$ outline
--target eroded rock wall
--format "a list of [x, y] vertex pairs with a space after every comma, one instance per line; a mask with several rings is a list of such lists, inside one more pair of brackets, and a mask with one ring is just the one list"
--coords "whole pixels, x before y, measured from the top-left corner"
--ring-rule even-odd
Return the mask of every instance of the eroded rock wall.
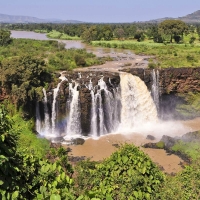
[[[161, 95], [165, 94], [178, 93], [199, 92], [200, 92], [200, 68], [167, 68], [165, 69], [158, 69], [159, 73], [159, 81], [160, 93]], [[140, 77], [145, 83], [150, 90], [151, 88], [153, 79], [152, 78], [152, 69], [132, 68], [134, 69], [127, 69], [122, 71], [127, 72]]]

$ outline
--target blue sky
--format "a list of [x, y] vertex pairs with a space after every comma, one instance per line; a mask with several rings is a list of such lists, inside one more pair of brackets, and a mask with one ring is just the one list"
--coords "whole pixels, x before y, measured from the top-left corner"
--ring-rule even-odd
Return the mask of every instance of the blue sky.
[[18, 15], [31, 16], [40, 18], [45, 19], [49, 19], [78, 20], [88, 22], [124, 22], [143, 21], [147, 20], [160, 18], [165, 17], [178, 17], [186, 15], [198, 10], [200, 10], [200, 0], [137, 0], [0, 0], [0, 14]]

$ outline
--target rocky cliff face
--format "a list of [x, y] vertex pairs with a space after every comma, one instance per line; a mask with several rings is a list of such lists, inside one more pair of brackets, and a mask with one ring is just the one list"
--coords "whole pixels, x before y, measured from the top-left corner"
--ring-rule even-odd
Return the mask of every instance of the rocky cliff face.
[[[160, 94], [163, 95], [165, 94], [180, 93], [196, 92], [200, 92], [200, 68], [169, 68], [165, 69], [159, 69], [159, 80]], [[152, 69], [140, 69], [135, 68], [131, 69], [123, 70], [124, 71], [140, 77], [146, 84], [149, 89], [151, 88], [152, 82], [153, 81], [151, 73], [152, 73]]]
[[[161, 118], [165, 119], [182, 118], [178, 112], [176, 110], [177, 105], [184, 103], [184, 101], [182, 97], [180, 97], [180, 94], [186, 94], [189, 92], [200, 92], [200, 68], [168, 68], [166, 69], [160, 69], [158, 70], [159, 74], [159, 92], [160, 96], [159, 107], [159, 114]], [[152, 88], [153, 80], [152, 73], [152, 69], [129, 69], [127, 70], [122, 70], [124, 71], [132, 74], [138, 76], [144, 81], [150, 91]]]
[[[91, 115], [91, 109], [92, 103], [91, 90], [88, 88], [91, 87], [91, 86], [97, 88], [94, 90], [98, 90], [98, 81], [103, 77], [104, 82], [106, 83], [107, 87], [110, 92], [113, 92], [113, 88], [114, 89], [119, 86], [120, 80], [119, 74], [118, 73], [108, 72], [84, 72], [80, 73], [74, 72], [67, 72], [62, 74], [67, 80], [62, 81], [58, 94], [57, 98], [58, 106], [57, 105], [59, 115], [62, 116], [66, 115], [66, 102], [69, 101], [70, 97], [69, 83], [72, 83], [73, 87], [75, 85], [75, 81], [78, 85], [77, 90], [79, 91], [80, 105], [81, 124], [82, 134], [86, 135], [91, 132], [90, 131]], [[52, 91], [53, 87], [49, 87], [47, 91], [49, 106], [49, 108], [53, 101], [52, 95]], [[54, 87], [56, 87], [55, 84]]]

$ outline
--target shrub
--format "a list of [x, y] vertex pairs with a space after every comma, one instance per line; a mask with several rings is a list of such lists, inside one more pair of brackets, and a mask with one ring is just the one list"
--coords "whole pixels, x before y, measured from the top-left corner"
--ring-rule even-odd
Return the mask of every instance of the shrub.
[[159, 170], [157, 166], [151, 161], [149, 157], [139, 150], [139, 148], [132, 145], [125, 144], [116, 152], [112, 154], [109, 158], [105, 160], [101, 163], [91, 163], [90, 166], [87, 162], [83, 168], [79, 168], [78, 173], [79, 171], [78, 177], [79, 181], [84, 178], [84, 186], [78, 185], [78, 189], [82, 189], [82, 194], [91, 198], [95, 197], [102, 199], [108, 198], [109, 199], [148, 199], [158, 191], [161, 184], [164, 180], [164, 176]]
[[152, 62], [149, 62], [148, 64], [148, 68], [152, 69], [156, 68], [156, 64]]

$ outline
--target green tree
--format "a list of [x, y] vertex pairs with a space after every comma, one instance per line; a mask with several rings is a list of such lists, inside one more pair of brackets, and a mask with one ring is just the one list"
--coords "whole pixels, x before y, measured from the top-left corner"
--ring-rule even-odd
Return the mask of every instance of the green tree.
[[145, 37], [144, 33], [141, 31], [137, 31], [134, 36], [135, 40], [136, 38], [138, 42], [143, 41]]
[[183, 35], [185, 32], [186, 34], [188, 30], [188, 26], [185, 24], [186, 23], [180, 20], [166, 20], [162, 22], [159, 25], [159, 33], [162, 35], [169, 35], [170, 37], [170, 42], [172, 43], [173, 38], [177, 36], [181, 36], [183, 39]]
[[10, 36], [11, 34], [11, 32], [9, 31], [5, 31], [7, 30], [0, 29], [0, 46], [4, 46], [10, 44], [12, 40]]
[[125, 37], [125, 32], [123, 28], [118, 28], [114, 30], [114, 33], [115, 37], [121, 40]]
[[0, 68], [1, 79], [0, 81], [2, 86], [12, 93], [16, 102], [27, 102], [27, 100], [31, 100], [35, 97], [36, 93], [36, 89], [45, 85], [45, 82], [49, 82], [51, 80], [51, 76], [46, 70], [46, 66], [44, 60], [36, 58], [29, 56], [22, 56], [20, 57], [14, 57], [10, 59], [6, 59], [1, 63]]
[[98, 31], [96, 26], [94, 25], [92, 26], [88, 29], [85, 29], [81, 36], [84, 41], [88, 43], [92, 42], [90, 41], [98, 40]]
[[111, 26], [105, 25], [104, 24], [102, 31], [102, 38], [101, 39], [108, 41], [112, 39], [113, 37], [113, 33], [111, 28], [109, 27]]

